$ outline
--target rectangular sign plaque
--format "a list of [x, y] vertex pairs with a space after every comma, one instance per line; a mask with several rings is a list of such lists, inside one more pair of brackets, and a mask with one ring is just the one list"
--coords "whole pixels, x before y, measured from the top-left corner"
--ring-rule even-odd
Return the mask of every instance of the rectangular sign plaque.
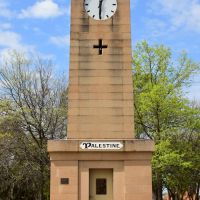
[[61, 184], [66, 184], [64, 185], [69, 184], [69, 178], [61, 178]]
[[93, 142], [87, 141], [89, 142], [83, 142], [80, 144], [80, 148], [84, 150], [119, 150], [123, 148], [123, 144], [120, 142]]

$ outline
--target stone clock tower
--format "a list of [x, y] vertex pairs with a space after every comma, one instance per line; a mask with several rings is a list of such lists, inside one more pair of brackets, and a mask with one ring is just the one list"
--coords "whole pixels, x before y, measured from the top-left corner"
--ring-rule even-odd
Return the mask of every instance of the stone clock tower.
[[68, 110], [68, 121], [67, 140], [49, 141], [48, 146], [51, 162], [51, 200], [152, 200], [151, 168], [151, 159], [154, 146], [152, 141], [134, 139], [133, 92], [133, 85], [131, 63], [132, 58], [131, 47], [130, 8], [130, 0], [71, 0], [71, 28], [70, 51], [69, 93]]

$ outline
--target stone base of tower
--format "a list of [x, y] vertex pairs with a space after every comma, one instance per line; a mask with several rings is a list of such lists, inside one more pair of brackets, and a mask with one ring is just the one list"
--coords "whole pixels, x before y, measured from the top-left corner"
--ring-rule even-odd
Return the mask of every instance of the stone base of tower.
[[[48, 141], [48, 151], [50, 155], [51, 165], [51, 200], [134, 200], [152, 200], [152, 182], [151, 163], [152, 153], [154, 149], [154, 142], [147, 140], [119, 140], [123, 145], [123, 148], [116, 150], [85, 150], [80, 148], [80, 144], [85, 141], [81, 140], [60, 140], [56, 141]], [[91, 141], [99, 142], [99, 140], [93, 140]], [[102, 142], [108, 142], [108, 140], [104, 141]]]

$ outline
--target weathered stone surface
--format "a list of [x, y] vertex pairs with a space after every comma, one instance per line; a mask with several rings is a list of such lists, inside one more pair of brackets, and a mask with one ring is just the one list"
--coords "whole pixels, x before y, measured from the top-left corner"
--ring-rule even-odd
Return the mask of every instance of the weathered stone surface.
[[[71, 0], [71, 27], [70, 50], [70, 66], [69, 79], [68, 102], [68, 127], [66, 140], [60, 140], [48, 141], [48, 152], [50, 153], [51, 167], [51, 200], [94, 200], [90, 195], [90, 169], [111, 169], [113, 180], [113, 198], [108, 200], [152, 200], [151, 165], [152, 152], [154, 151], [154, 145], [153, 141], [147, 140], [140, 140], [134, 139], [133, 81], [132, 76], [131, 28], [130, 27], [130, 0], [118, 0], [118, 9], [115, 15], [111, 19], [104, 21], [96, 21], [88, 17], [83, 6], [83, 0]], [[96, 150], [84, 149], [84, 142], [95, 142], [105, 145], [105, 143], [116, 143], [122, 147], [113, 150], [96, 148]], [[99, 55], [99, 50], [92, 47], [98, 44], [100, 38], [108, 48], [103, 49], [103, 55]], [[69, 178], [69, 184], [65, 185], [60, 184], [61, 178]]]
[[[74, 139], [85, 138], [92, 139], [127, 138], [131, 139], [134, 137], [133, 112], [133, 85], [131, 64], [131, 40], [130, 17], [130, 4], [129, 0], [118, 0], [118, 9], [113, 18], [105, 21], [96, 21], [88, 17], [81, 2], [76, 0], [72, 0], [71, 31], [70, 66], [69, 90], [68, 129], [68, 139]], [[93, 48], [93, 46], [98, 44], [98, 39], [102, 39], [104, 44], [109, 47], [103, 50], [103, 55], [98, 55], [98, 49]], [[119, 116], [121, 121], [117, 125], [113, 118]], [[106, 119], [107, 123], [99, 123], [97, 118]]]

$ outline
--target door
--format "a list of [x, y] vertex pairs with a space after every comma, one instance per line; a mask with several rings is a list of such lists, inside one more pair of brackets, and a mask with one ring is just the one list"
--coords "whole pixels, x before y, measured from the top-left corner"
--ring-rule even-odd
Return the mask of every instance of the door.
[[113, 200], [113, 170], [111, 169], [90, 169], [89, 174], [90, 172], [89, 187], [89, 200]]

